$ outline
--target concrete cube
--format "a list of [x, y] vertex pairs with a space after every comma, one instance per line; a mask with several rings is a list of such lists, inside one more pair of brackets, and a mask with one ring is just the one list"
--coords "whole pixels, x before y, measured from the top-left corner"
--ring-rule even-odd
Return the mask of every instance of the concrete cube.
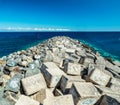
[[100, 104], [101, 105], [120, 105], [120, 103], [115, 99], [109, 96], [105, 95], [102, 100]]
[[61, 70], [59, 68], [55, 63], [51, 62], [47, 62], [43, 64], [41, 68], [43, 74], [47, 83], [47, 86], [50, 87], [55, 87], [59, 81], [63, 74], [64, 75], [66, 74]]
[[38, 74], [37, 74], [33, 76], [28, 77], [21, 80], [24, 91], [26, 95], [30, 95], [35, 93], [41, 90], [42, 89], [46, 89], [47, 85], [46, 87], [46, 83], [45, 80], [42, 74], [40, 73]]
[[27, 96], [21, 95], [19, 99], [16, 103], [15, 105], [39, 105], [40, 103], [34, 100]]
[[31, 98], [32, 98], [37, 101], [42, 103], [43, 101], [46, 97], [46, 89], [41, 89], [40, 91], [31, 96]]
[[59, 86], [61, 90], [63, 93], [69, 90], [70, 90], [71, 87], [73, 83], [78, 82], [84, 82], [86, 81], [82, 79], [81, 76], [73, 76], [65, 75], [67, 76], [62, 76], [60, 82], [60, 86]]
[[81, 75], [81, 65], [80, 64], [72, 63], [68, 62], [70, 63], [65, 64], [64, 66], [64, 70], [67, 74], [72, 75]]
[[63, 95], [65, 96], [60, 96], [52, 98], [50, 98], [44, 101], [44, 105], [74, 105], [73, 99], [72, 95]]
[[[75, 105], [77, 105], [77, 104], [80, 100], [81, 99], [85, 99], [85, 100], [92, 97], [93, 99], [94, 97], [94, 100], [96, 99], [97, 102], [98, 98], [100, 95], [99, 93], [92, 83], [87, 83], [83, 82], [81, 83], [74, 83], [71, 88], [69, 93], [73, 95], [73, 97]], [[94, 102], [89, 105], [95, 104], [93, 103], [96, 101], [93, 101]]]
[[96, 69], [91, 73], [92, 74], [88, 77], [90, 77], [90, 80], [99, 85], [106, 86], [110, 80], [111, 76], [102, 70]]

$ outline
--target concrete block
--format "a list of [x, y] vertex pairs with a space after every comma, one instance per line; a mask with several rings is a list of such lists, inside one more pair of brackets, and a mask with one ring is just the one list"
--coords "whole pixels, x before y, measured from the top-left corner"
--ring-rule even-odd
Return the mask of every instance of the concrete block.
[[120, 103], [115, 99], [109, 96], [105, 95], [102, 100], [100, 104], [101, 105], [120, 105]]
[[50, 87], [55, 87], [59, 81], [63, 74], [64, 75], [66, 74], [61, 70], [59, 68], [55, 63], [51, 62], [47, 62], [43, 64], [41, 68], [42, 72], [47, 83], [47, 86]]
[[16, 103], [15, 105], [39, 105], [40, 103], [34, 100], [27, 96], [21, 95], [19, 99]]
[[46, 83], [42, 74], [40, 73], [38, 74], [37, 74], [33, 76], [25, 78], [21, 80], [24, 91], [26, 95], [30, 95], [35, 93], [41, 90], [42, 89], [46, 89], [47, 85], [46, 87]]
[[60, 87], [59, 85], [60, 88], [63, 93], [66, 93], [66, 91], [70, 90], [71, 87], [73, 83], [78, 82], [84, 82], [86, 81], [82, 79], [81, 76], [73, 76], [65, 75], [67, 76], [62, 76], [60, 82]]
[[50, 98], [44, 101], [44, 105], [74, 105], [73, 99], [72, 95], [63, 95], [65, 96], [60, 96], [52, 98]]
[[72, 75], [81, 75], [81, 65], [80, 64], [72, 63], [68, 62], [70, 63], [65, 64], [64, 66], [64, 70], [67, 74]]
[[71, 54], [75, 53], [75, 49], [68, 48], [67, 47], [66, 52]]
[[31, 96], [31, 98], [32, 98], [37, 101], [42, 103], [43, 101], [46, 97], [46, 89], [41, 89], [40, 91]]
[[106, 86], [110, 80], [111, 76], [102, 70], [96, 69], [91, 73], [92, 74], [88, 77], [90, 77], [90, 80], [99, 85]]
[[[85, 99], [85, 100], [92, 97], [92, 99], [93, 97], [95, 101], [95, 98], [97, 102], [98, 98], [99, 96], [100, 98], [100, 95], [98, 91], [94, 86], [92, 83], [87, 83], [83, 82], [81, 83], [74, 83], [71, 88], [69, 93], [73, 95], [73, 97], [75, 105], [77, 105], [77, 104], [80, 100], [81, 99]], [[95, 102], [94, 100], [93, 102]]]
[[60, 90], [56, 88], [55, 88], [53, 92], [54, 94], [54, 96], [62, 96], [64, 94], [60, 91], [62, 90]]

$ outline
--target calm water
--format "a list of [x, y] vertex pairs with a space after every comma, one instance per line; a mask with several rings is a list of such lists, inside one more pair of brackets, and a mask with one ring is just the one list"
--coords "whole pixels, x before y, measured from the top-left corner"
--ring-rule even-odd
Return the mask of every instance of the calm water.
[[29, 47], [35, 45], [40, 42], [46, 39], [50, 38], [54, 36], [68, 36], [72, 38], [81, 40], [85, 42], [86, 43], [90, 44], [90, 45], [95, 47], [98, 50], [105, 56], [109, 56], [109, 55], [115, 58], [120, 60], [120, 32], [5, 32], [1, 32], [0, 35], [0, 57], [4, 56], [16, 51], [28, 48]]

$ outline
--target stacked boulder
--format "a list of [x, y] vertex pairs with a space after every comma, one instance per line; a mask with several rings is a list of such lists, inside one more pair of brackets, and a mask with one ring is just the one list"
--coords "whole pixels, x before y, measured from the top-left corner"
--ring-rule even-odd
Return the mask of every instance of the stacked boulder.
[[41, 105], [39, 104], [46, 105], [120, 105], [120, 62], [107, 59], [103, 57], [96, 51], [92, 48], [84, 44], [77, 40], [62, 36], [63, 37], [58, 36], [51, 38], [36, 46], [30, 48], [26, 50], [19, 51], [3, 57], [0, 60], [0, 105]]

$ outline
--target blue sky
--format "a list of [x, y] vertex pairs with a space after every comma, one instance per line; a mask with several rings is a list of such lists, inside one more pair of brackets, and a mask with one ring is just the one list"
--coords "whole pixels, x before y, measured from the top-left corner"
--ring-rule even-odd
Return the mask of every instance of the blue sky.
[[20, 28], [21, 30], [25, 28], [30, 29], [39, 29], [43, 28], [48, 29], [48, 28], [53, 29], [67, 29], [75, 31], [111, 31], [120, 30], [120, 0], [0, 0], [0, 29], [13, 29]]

